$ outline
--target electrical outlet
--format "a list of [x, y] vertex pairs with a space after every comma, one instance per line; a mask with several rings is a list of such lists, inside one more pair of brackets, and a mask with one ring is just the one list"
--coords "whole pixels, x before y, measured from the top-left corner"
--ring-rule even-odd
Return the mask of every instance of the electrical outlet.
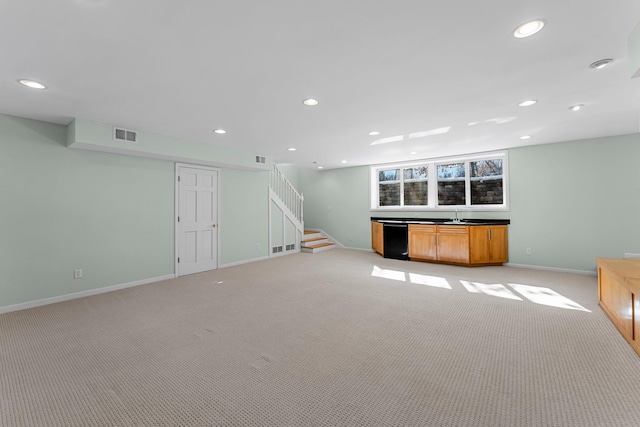
[[83, 274], [83, 273], [82, 269], [75, 269], [74, 272], [74, 279], [78, 279], [82, 278]]
[[526, 255], [532, 255], [532, 251], [531, 248], [527, 248], [526, 251]]

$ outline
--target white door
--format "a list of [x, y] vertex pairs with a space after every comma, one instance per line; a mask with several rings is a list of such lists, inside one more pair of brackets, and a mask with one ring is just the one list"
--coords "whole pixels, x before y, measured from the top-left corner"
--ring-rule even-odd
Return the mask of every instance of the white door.
[[178, 216], [176, 225], [177, 235], [177, 275], [180, 276], [215, 269], [218, 265], [218, 174], [216, 170], [195, 167], [177, 166], [178, 181], [177, 202], [178, 204]]

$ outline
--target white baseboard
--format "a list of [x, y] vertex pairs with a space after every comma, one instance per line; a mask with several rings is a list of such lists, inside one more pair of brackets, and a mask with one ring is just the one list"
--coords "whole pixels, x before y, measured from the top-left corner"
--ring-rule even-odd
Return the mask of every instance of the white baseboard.
[[369, 248], [348, 247], [347, 247], [345, 245], [344, 249], [360, 251], [369, 252], [374, 253], [375, 251], [373, 249]]
[[[220, 268], [226, 268], [240, 265], [269, 259], [271, 257], [267, 256], [263, 256], [261, 257], [238, 261], [230, 263], [228, 263], [220, 265]], [[290, 251], [285, 253], [283, 251], [282, 255], [287, 254], [294, 253], [294, 251]], [[280, 256], [280, 253], [276, 255]], [[298, 252], [300, 251], [295, 251]]]
[[114, 285], [73, 293], [26, 302], [8, 306], [0, 307], [0, 314], [27, 309], [50, 304], [76, 299], [100, 294], [128, 288], [176, 278], [175, 274], [173, 274], [126, 283]]
[[597, 271], [580, 270], [559, 268], [542, 266], [529, 265], [523, 264], [505, 263], [504, 266], [510, 267], [531, 269], [547, 271], [575, 274], [593, 276], [597, 276]]

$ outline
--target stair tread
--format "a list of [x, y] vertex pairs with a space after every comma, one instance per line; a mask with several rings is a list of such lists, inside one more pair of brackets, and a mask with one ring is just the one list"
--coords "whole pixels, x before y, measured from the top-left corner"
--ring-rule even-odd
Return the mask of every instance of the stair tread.
[[328, 242], [327, 243], [323, 243], [312, 245], [303, 245], [304, 248], [313, 249], [321, 247], [330, 246], [336, 245], [334, 244], [336, 243]]
[[304, 234], [315, 234], [320, 233], [319, 231], [311, 230], [304, 229]]
[[324, 240], [328, 239], [325, 237], [318, 237], [316, 238], [311, 238], [302, 240], [303, 243], [311, 242], [315, 241]]

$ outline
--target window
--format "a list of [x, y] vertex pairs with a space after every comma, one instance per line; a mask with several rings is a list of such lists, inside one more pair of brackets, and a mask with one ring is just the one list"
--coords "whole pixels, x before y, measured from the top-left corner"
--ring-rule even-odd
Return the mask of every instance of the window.
[[428, 205], [428, 166], [419, 166], [421, 167], [404, 168], [404, 206], [424, 206]]
[[379, 171], [379, 206], [400, 206], [400, 169], [389, 169]]
[[371, 210], [449, 210], [453, 209], [484, 210], [507, 209], [507, 179], [506, 175], [507, 151], [452, 158], [444, 158], [417, 162], [375, 166], [371, 166]]
[[466, 200], [465, 163], [455, 163], [449, 164], [437, 165], [438, 187], [438, 205], [466, 205]]
[[475, 161], [470, 162], [470, 180], [472, 205], [494, 205], [503, 203], [503, 158]]

